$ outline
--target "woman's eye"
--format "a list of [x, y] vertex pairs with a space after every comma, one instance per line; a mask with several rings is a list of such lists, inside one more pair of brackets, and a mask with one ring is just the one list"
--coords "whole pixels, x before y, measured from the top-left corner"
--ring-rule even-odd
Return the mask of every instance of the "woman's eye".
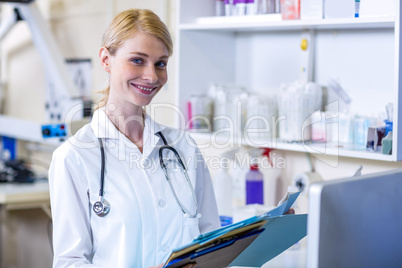
[[131, 60], [133, 61], [132, 62], [136, 64], [141, 64], [143, 62], [142, 59], [136, 58]]
[[157, 62], [156, 65], [157, 67], [162, 69], [166, 68], [167, 64], [166, 62]]

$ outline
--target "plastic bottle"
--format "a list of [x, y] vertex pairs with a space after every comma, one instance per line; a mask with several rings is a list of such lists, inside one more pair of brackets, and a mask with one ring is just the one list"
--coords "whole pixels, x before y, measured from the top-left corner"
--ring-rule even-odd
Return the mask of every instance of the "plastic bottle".
[[225, 7], [224, 0], [215, 0], [215, 15], [218, 16], [224, 16], [225, 14]]
[[232, 179], [227, 169], [229, 168], [221, 167], [218, 171], [214, 180], [214, 191], [218, 209], [218, 211], [221, 223], [221, 227], [233, 223], [233, 213], [232, 198], [233, 200], [232, 191]]
[[246, 204], [264, 204], [263, 181], [263, 174], [259, 171], [258, 166], [259, 165], [252, 164], [249, 171], [246, 175]]

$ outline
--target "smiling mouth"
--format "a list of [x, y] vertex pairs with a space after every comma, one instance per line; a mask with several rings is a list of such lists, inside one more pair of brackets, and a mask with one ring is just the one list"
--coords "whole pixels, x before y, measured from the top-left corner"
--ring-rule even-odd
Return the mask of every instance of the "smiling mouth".
[[158, 88], [159, 87], [146, 87], [134, 84], [132, 84], [133, 86], [143, 91], [152, 92], [154, 90]]

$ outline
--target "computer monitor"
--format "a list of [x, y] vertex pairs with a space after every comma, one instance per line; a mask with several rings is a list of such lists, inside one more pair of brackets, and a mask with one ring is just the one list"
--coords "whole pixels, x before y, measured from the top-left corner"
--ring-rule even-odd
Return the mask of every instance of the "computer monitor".
[[311, 268], [323, 267], [327, 268], [336, 267], [346, 268], [351, 267], [402, 267], [402, 168], [391, 171], [313, 184], [309, 188], [309, 209], [307, 239], [307, 252], [306, 267]]

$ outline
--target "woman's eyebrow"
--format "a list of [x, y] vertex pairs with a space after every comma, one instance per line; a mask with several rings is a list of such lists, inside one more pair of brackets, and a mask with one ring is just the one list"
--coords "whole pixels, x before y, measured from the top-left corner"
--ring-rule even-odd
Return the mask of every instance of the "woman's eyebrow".
[[[135, 54], [140, 56], [147, 57], [148, 59], [149, 55], [148, 54], [141, 52], [130, 52], [130, 54]], [[169, 57], [168, 55], [164, 55], [159, 58], [160, 59], [168, 59]]]
[[149, 57], [148, 54], [141, 52], [130, 52], [130, 54], [137, 54], [137, 55], [145, 57]]

